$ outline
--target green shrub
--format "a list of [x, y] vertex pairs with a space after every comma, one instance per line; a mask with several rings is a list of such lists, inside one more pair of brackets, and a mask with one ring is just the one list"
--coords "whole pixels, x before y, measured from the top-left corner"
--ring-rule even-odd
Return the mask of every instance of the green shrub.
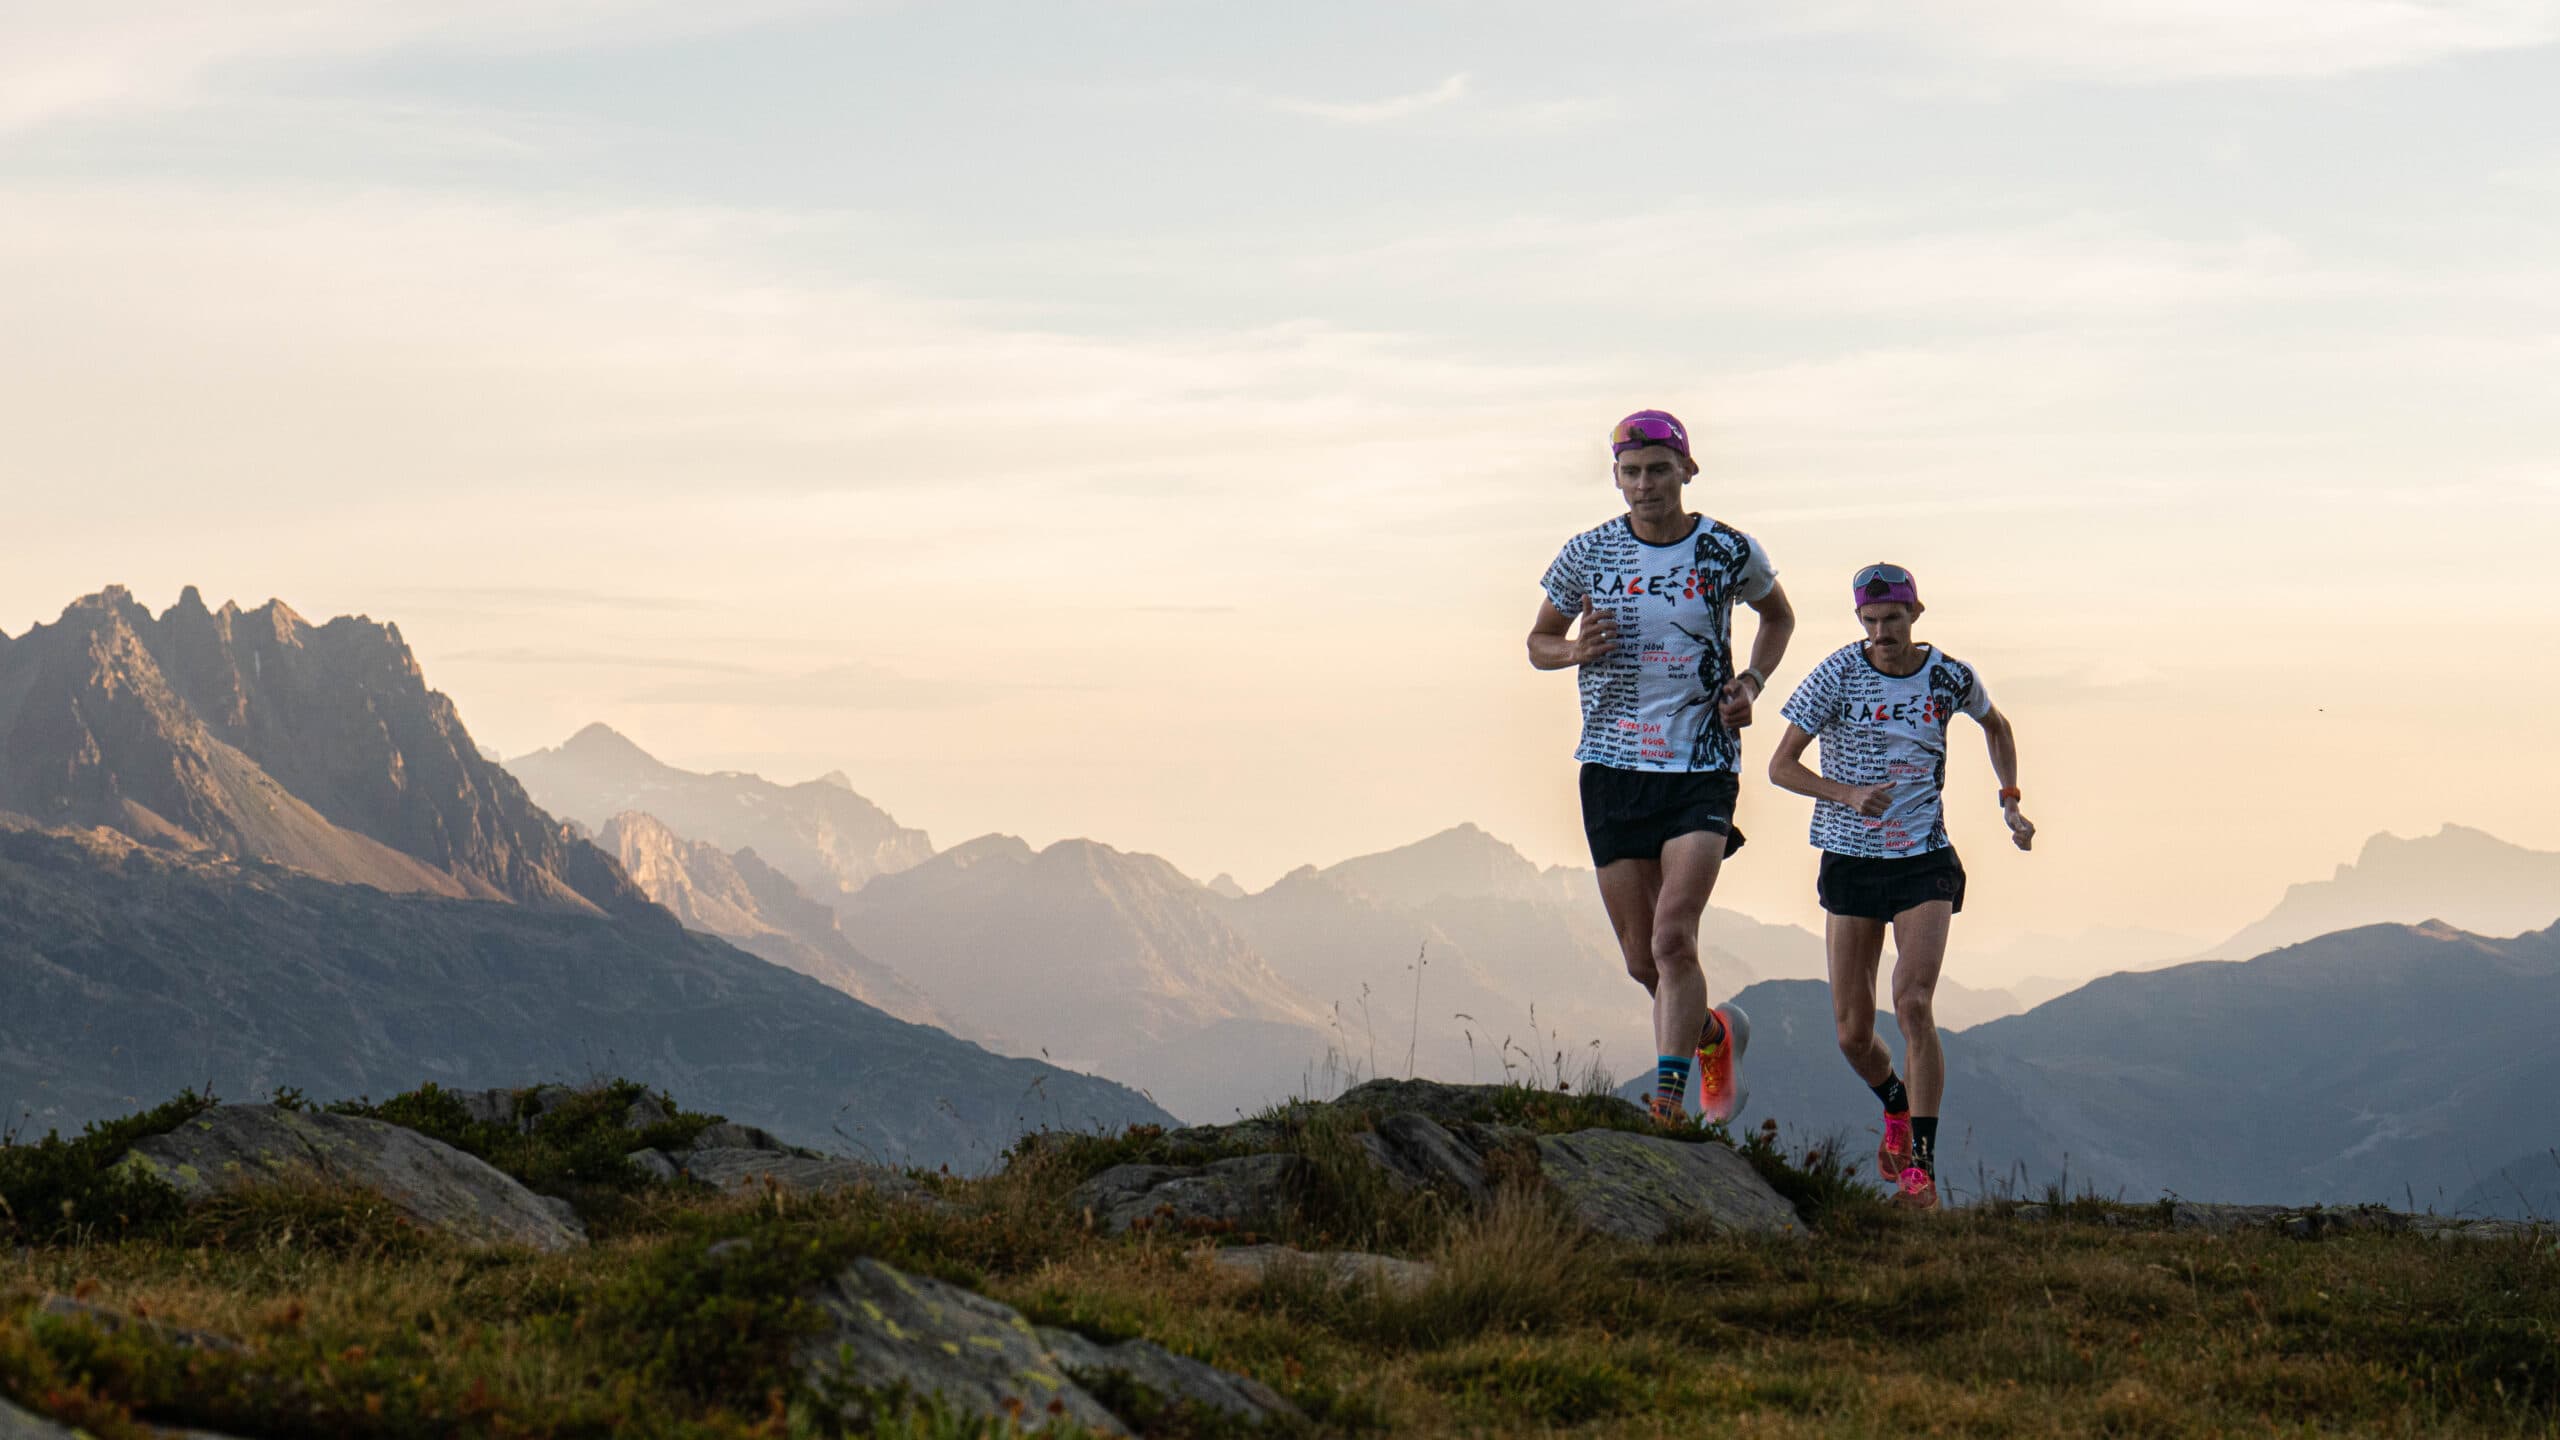
[[77, 1138], [66, 1140], [53, 1131], [34, 1144], [0, 1144], [0, 1234], [18, 1244], [43, 1244], [84, 1235], [103, 1237], [167, 1233], [184, 1217], [184, 1204], [176, 1191], [161, 1180], [116, 1169], [115, 1162], [138, 1140], [170, 1132], [216, 1105], [214, 1098], [191, 1091], [137, 1115], [89, 1124]]
[[[332, 1113], [368, 1118], [409, 1128], [481, 1159], [538, 1193], [568, 1200], [584, 1214], [609, 1207], [614, 1199], [644, 1189], [649, 1178], [627, 1160], [629, 1154], [642, 1149], [680, 1150], [720, 1117], [679, 1111], [669, 1098], [633, 1081], [617, 1079], [566, 1094], [529, 1089], [517, 1093], [515, 1115], [497, 1123], [473, 1120], [460, 1094], [431, 1083], [378, 1103], [362, 1100], [329, 1105]], [[652, 1099], [669, 1114], [667, 1119], [638, 1126], [629, 1123], [634, 1104]], [[537, 1114], [535, 1107], [545, 1095], [554, 1102]]]

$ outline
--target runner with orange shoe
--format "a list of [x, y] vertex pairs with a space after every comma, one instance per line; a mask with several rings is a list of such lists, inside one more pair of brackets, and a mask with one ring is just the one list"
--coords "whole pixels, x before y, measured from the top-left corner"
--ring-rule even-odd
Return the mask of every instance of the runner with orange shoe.
[[[1853, 581], [1853, 606], [1867, 637], [1828, 656], [1801, 682], [1781, 712], [1789, 723], [1771, 758], [1769, 776], [1778, 787], [1816, 798], [1812, 842], [1823, 851], [1817, 892], [1825, 912], [1829, 979], [1840, 1051], [1886, 1109], [1878, 1168], [1898, 1189], [1896, 1202], [1915, 1209], [1936, 1208], [1935, 1149], [1945, 1069], [1932, 1006], [1952, 918], [1963, 906], [1966, 874], [1947, 834], [1942, 807], [1948, 730], [1958, 713], [1976, 718], [1985, 732], [2004, 818], [2017, 848], [2030, 849], [2036, 828], [2021, 814], [2014, 732], [1972, 667], [1910, 637], [1922, 609], [1914, 577], [1902, 567], [1879, 563], [1860, 570]], [[1877, 972], [1888, 927], [1897, 947], [1891, 998], [1911, 1077], [1907, 1090], [1875, 1028]], [[1803, 765], [1803, 752], [1819, 739], [1821, 774]]]
[[[1629, 973], [1650, 993], [1658, 1060], [1652, 1112], [1663, 1123], [1679, 1123], [1694, 1060], [1702, 1119], [1729, 1121], [1743, 1100], [1735, 1067], [1749, 1039], [1748, 1017], [1730, 1004], [1710, 1010], [1698, 944], [1700, 920], [1724, 858], [1744, 842], [1733, 821], [1738, 790], [1739, 738], [1794, 628], [1794, 616], [1765, 551], [1751, 537], [1685, 507], [1685, 485], [1699, 473], [1684, 426], [1664, 411], [1629, 415], [1612, 433], [1613, 474], [1627, 512], [1569, 540], [1541, 581], [1545, 593], [1526, 644], [1538, 670], [1578, 668], [1583, 724], [1577, 754], [1584, 822], [1601, 893]], [[1729, 620], [1737, 600], [1759, 615], [1749, 667], [1733, 669]]]

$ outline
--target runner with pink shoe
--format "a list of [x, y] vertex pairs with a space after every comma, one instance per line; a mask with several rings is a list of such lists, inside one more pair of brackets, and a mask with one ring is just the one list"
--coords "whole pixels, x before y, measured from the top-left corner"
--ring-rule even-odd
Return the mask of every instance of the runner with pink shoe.
[[[1886, 1110], [1878, 1168], [1897, 1188], [1896, 1202], [1916, 1210], [1936, 1208], [1935, 1148], [1944, 1084], [1944, 1061], [1932, 1009], [1952, 917], [1962, 909], [1966, 876], [1944, 825], [1947, 731], [1958, 713], [1976, 718], [1985, 731], [2005, 822], [2018, 849], [2030, 849], [2036, 828], [2021, 814], [2014, 731], [1973, 668], [1910, 636], [1922, 608], [1913, 576], [1902, 567], [1879, 563], [1860, 570], [1852, 582], [1853, 604], [1867, 638], [1833, 653], [1811, 671], [1781, 710], [1789, 724], [1770, 761], [1770, 779], [1781, 788], [1817, 799], [1811, 840], [1823, 851], [1818, 891], [1825, 912], [1829, 978], [1840, 1050]], [[1896, 944], [1891, 998], [1911, 1077], [1907, 1090], [1875, 1028], [1877, 974], [1888, 927]], [[1804, 750], [1819, 739], [1821, 774], [1803, 765]]]

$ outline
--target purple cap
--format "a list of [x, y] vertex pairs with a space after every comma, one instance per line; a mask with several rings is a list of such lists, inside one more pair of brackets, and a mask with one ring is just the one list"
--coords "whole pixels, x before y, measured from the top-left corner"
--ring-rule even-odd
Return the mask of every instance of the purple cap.
[[1689, 438], [1685, 428], [1677, 418], [1665, 411], [1650, 409], [1630, 414], [1615, 427], [1612, 438], [1613, 458], [1630, 450], [1659, 445], [1673, 449], [1685, 459], [1691, 459]]
[[1921, 604], [1916, 587], [1916, 578], [1904, 567], [1887, 563], [1878, 563], [1862, 568], [1852, 580], [1853, 608], [1871, 603], [1903, 602], [1917, 607]]

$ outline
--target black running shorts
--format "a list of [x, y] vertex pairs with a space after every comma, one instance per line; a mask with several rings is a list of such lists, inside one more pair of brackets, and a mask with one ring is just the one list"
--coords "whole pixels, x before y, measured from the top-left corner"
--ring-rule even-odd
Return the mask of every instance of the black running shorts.
[[1951, 845], [1912, 856], [1892, 858], [1855, 857], [1825, 851], [1821, 858], [1817, 889], [1822, 909], [1832, 915], [1888, 921], [1906, 911], [1933, 901], [1950, 901], [1953, 912], [1961, 912], [1966, 885], [1965, 870]]
[[1658, 860], [1666, 842], [1679, 835], [1703, 831], [1724, 835], [1726, 856], [1741, 848], [1745, 838], [1732, 822], [1738, 795], [1738, 776], [1724, 771], [1674, 772], [1634, 771], [1585, 762], [1580, 771], [1580, 793], [1586, 834], [1595, 868], [1626, 859]]

